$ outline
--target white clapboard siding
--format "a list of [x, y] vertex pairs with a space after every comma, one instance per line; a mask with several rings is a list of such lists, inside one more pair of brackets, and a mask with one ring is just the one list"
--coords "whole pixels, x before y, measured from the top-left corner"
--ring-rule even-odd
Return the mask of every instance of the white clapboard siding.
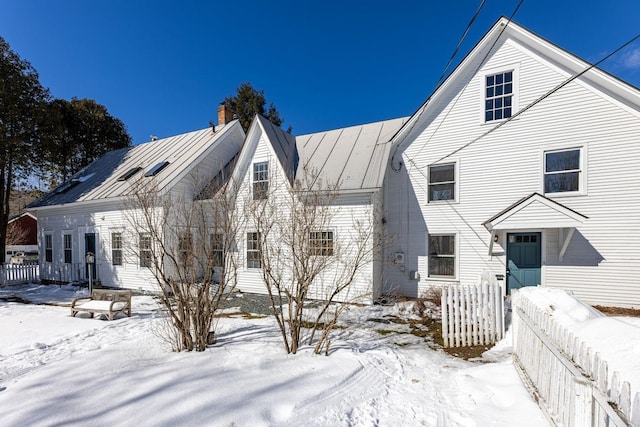
[[519, 295], [514, 300], [514, 364], [525, 384], [551, 422], [556, 425], [581, 427], [586, 426], [640, 426], [640, 393], [636, 393], [632, 404], [630, 392], [630, 384], [614, 372], [609, 383], [608, 364], [601, 357], [597, 349], [589, 347], [565, 327], [554, 320], [554, 317], [523, 295]]
[[[484, 222], [522, 198], [536, 192], [544, 194], [543, 164], [545, 151], [580, 147], [583, 151], [585, 181], [581, 194], [570, 197], [553, 193], [546, 196], [589, 218], [576, 231], [565, 253], [561, 256], [557, 228], [538, 229], [535, 220], [528, 224], [510, 224], [515, 228], [542, 232], [541, 285], [561, 288], [572, 292], [586, 303], [626, 307], [640, 307], [640, 288], [636, 285], [640, 272], [640, 218], [637, 214], [640, 204], [640, 181], [635, 171], [640, 163], [640, 113], [636, 100], [624, 105], [601, 86], [593, 86], [587, 81], [574, 81], [502, 127], [487, 133], [495, 125], [482, 121], [484, 76], [493, 72], [518, 68], [518, 108], [530, 104], [567, 79], [568, 75], [550, 53], [556, 48], [543, 41], [511, 37], [509, 27], [503, 35], [504, 43], [497, 43], [492, 54], [472, 51], [468, 60], [485, 60], [481, 67], [461, 68], [435, 93], [413, 127], [411, 137], [403, 142], [402, 162], [387, 171], [385, 186], [385, 216], [389, 233], [398, 237], [387, 253], [387, 261], [397, 252], [404, 253], [405, 264], [386, 267], [385, 276], [388, 289], [398, 289], [407, 295], [418, 296], [428, 288], [445, 282], [428, 275], [429, 255], [427, 244], [429, 234], [456, 235], [456, 273], [453, 279], [463, 284], [474, 283], [477, 274], [484, 269], [504, 276], [506, 263], [506, 229], [494, 243], [492, 255], [487, 254], [491, 233], [483, 226]], [[455, 201], [428, 201], [428, 166], [436, 164], [455, 163]], [[418, 271], [420, 279], [416, 280], [409, 271]]]
[[504, 337], [504, 303], [502, 286], [496, 282], [492, 283], [482, 281], [475, 285], [463, 285], [451, 284], [442, 288], [442, 333], [445, 347], [461, 347], [493, 344]]
[[30, 283], [39, 280], [39, 264], [34, 264], [14, 265], [12, 264], [4, 264], [0, 266], [0, 285], [10, 285]]

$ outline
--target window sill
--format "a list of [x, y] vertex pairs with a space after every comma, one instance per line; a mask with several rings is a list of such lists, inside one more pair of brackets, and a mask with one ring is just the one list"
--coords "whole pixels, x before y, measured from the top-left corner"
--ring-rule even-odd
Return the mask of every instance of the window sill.
[[585, 192], [580, 191], [577, 191], [573, 192], [559, 192], [543, 193], [545, 197], [551, 198], [551, 199], [555, 198], [574, 197], [585, 196], [588, 194]]
[[425, 279], [425, 281], [430, 282], [442, 282], [455, 283], [459, 283], [459, 281], [457, 278], [444, 276], [430, 276]]
[[437, 200], [427, 201], [427, 205], [434, 204], [459, 204], [459, 201], [456, 199], [452, 199], [448, 200]]

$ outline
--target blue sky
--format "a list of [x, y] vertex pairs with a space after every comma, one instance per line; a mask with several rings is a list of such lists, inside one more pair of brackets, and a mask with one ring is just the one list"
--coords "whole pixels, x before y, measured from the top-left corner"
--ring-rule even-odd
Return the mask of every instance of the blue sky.
[[[135, 143], [146, 142], [151, 134], [164, 137], [206, 127], [210, 119], [216, 121], [216, 109], [220, 102], [246, 80], [265, 92], [296, 135], [410, 115], [429, 96], [480, 1], [418, 1], [259, 1], [67, 0], [0, 0], [0, 34], [22, 58], [31, 62], [54, 97], [69, 99], [74, 96], [95, 99], [125, 123]], [[637, 0], [577, 1], [525, 0], [513, 20], [584, 59], [595, 62], [640, 32], [640, 4]], [[455, 64], [464, 56], [501, 15], [510, 16], [519, 0], [487, 0], [456, 58]], [[640, 88], [640, 40], [603, 64], [602, 68]]]

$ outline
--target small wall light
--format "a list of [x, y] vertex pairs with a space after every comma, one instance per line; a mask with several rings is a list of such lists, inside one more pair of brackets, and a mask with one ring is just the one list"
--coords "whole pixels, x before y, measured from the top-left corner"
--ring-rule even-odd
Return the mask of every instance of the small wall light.
[[500, 237], [496, 234], [497, 235], [494, 235], [493, 241], [496, 242], [498, 242], [499, 238]]

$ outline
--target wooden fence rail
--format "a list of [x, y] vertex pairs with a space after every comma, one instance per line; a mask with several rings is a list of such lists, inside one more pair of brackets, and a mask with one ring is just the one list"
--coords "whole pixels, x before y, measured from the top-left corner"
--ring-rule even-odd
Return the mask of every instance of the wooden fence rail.
[[609, 379], [607, 362], [601, 358], [600, 353], [588, 346], [564, 326], [555, 321], [552, 315], [521, 294], [514, 297], [513, 305], [514, 351], [514, 364], [525, 384], [536, 400], [549, 420], [555, 425], [582, 427], [587, 426], [640, 426], [640, 393], [636, 393], [633, 405], [631, 403], [630, 384], [620, 379], [617, 372]]
[[4, 264], [0, 266], [0, 285], [10, 285], [28, 283], [37, 281], [39, 278], [39, 264]]
[[476, 345], [484, 345], [493, 344], [504, 337], [504, 303], [502, 286], [498, 282], [490, 283], [484, 281], [476, 285], [450, 285], [443, 287], [441, 300], [442, 310], [442, 333], [445, 347], [462, 347]]

